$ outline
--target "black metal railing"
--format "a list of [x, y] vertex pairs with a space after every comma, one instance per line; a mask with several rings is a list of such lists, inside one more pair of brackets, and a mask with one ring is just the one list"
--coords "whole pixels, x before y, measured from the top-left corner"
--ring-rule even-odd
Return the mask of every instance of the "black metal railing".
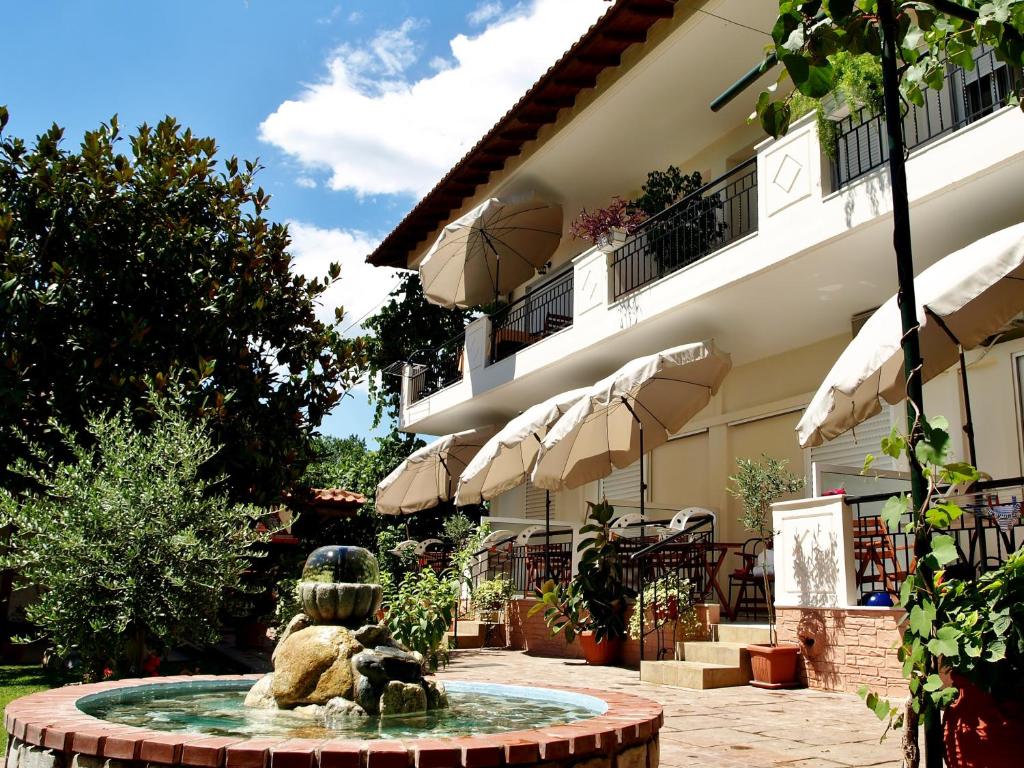
[[614, 252], [611, 269], [612, 295], [615, 301], [633, 291], [685, 267], [757, 230], [757, 170], [755, 156], [702, 187], [646, 221]]
[[[658, 655], [675, 649], [677, 625], [675, 619], [693, 604], [708, 601], [716, 589], [710, 574], [716, 574], [720, 564], [718, 548], [715, 542], [715, 518], [709, 515], [696, 515], [689, 519], [683, 529], [665, 536], [654, 537], [642, 536], [620, 539], [615, 543], [624, 561], [624, 581], [639, 594], [634, 609], [640, 613], [638, 625], [642, 660], [644, 655], [645, 638], [653, 634], [658, 634]], [[674, 595], [684, 583], [689, 586], [690, 604], [681, 606]], [[663, 636], [669, 631], [673, 634], [670, 640]]]
[[572, 577], [573, 534], [571, 529], [552, 528], [549, 543], [545, 543], [543, 534], [537, 533], [525, 544], [518, 543], [515, 534], [481, 549], [475, 554], [466, 577], [469, 584], [476, 584], [486, 580], [504, 579], [512, 583], [516, 594], [525, 597], [534, 596], [538, 588], [549, 578], [559, 583], [568, 584]]
[[457, 382], [463, 378], [465, 333], [463, 332], [445, 342], [435, 349], [419, 350], [411, 356], [410, 362], [413, 367], [411, 375], [412, 396], [411, 400], [415, 402]]
[[[945, 569], [950, 577], [971, 579], [1002, 564], [1008, 556], [1024, 543], [1024, 523], [1021, 519], [1021, 501], [1024, 496], [1024, 477], [975, 483], [967, 494], [953, 499], [965, 512], [945, 533], [953, 537], [959, 556], [958, 561]], [[874, 592], [887, 592], [895, 595], [915, 564], [913, 535], [904, 532], [910, 514], [905, 515], [897, 531], [889, 532], [879, 517], [881, 508], [892, 492], [848, 497], [844, 500], [853, 509], [855, 577], [862, 600]]]
[[[924, 106], [910, 105], [903, 121], [905, 144], [911, 150], [966, 126], [1005, 106], [1011, 96], [1018, 92], [1024, 79], [1020, 70], [997, 60], [993, 50], [982, 50], [977, 53], [973, 71], [948, 64], [943, 90], [924, 89]], [[885, 117], [862, 107], [836, 123], [832, 172], [833, 189], [839, 189], [889, 161]]]
[[496, 362], [512, 355], [520, 350], [573, 325], [573, 305], [574, 271], [570, 269], [491, 315], [491, 362]]

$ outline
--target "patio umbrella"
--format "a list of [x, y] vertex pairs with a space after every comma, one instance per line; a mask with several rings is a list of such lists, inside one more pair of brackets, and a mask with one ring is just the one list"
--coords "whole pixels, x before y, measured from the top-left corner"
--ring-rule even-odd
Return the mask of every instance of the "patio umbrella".
[[[964, 353], [1002, 329], [1024, 309], [1024, 222], [987, 236], [943, 258], [915, 278], [920, 344], [923, 358], [922, 383], [933, 378], [959, 361], [965, 408], [966, 424], [971, 464], [977, 464]], [[881, 411], [881, 400], [894, 405], [906, 397], [901, 340], [900, 308], [894, 295], [873, 314], [837, 360], [806, 409], [797, 428], [801, 447], [817, 446], [840, 435]]]
[[413, 453], [377, 486], [376, 508], [379, 513], [390, 515], [410, 514], [432, 508], [445, 501], [452, 499], [459, 476], [476, 453], [497, 430], [493, 427], [484, 427], [444, 436]]
[[[479, 504], [528, 481], [540, 448], [540, 442], [549, 429], [569, 408], [586, 394], [587, 388], [579, 388], [558, 394], [528, 409], [508, 423], [476, 454], [463, 473], [459, 481], [456, 496], [456, 505]], [[550, 546], [550, 490], [545, 490], [545, 578], [550, 578], [550, 559], [547, 550]]]
[[585, 395], [545, 435], [532, 478], [534, 485], [548, 489], [574, 488], [609, 475], [616, 468], [624, 468], [642, 458], [643, 454], [663, 443], [709, 402], [731, 367], [730, 357], [709, 341], [682, 345], [630, 361], [614, 373], [591, 386]]
[[420, 264], [419, 269], [424, 293], [430, 302], [447, 307], [469, 307], [488, 303], [511, 291], [533, 276], [537, 268], [545, 264], [560, 242], [562, 231], [562, 211], [560, 206], [547, 204], [537, 199], [514, 203], [490, 198], [445, 227]]

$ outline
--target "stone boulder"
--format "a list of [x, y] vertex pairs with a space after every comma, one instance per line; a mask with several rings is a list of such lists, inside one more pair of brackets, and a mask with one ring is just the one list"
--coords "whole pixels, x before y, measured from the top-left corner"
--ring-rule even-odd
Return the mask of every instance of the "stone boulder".
[[259, 709], [277, 709], [278, 705], [276, 700], [273, 695], [272, 689], [274, 674], [269, 673], [257, 681], [248, 692], [244, 701], [244, 706]]
[[355, 639], [362, 645], [367, 648], [373, 648], [380, 645], [397, 647], [396, 642], [392, 638], [389, 628], [383, 623], [364, 625], [354, 632]]
[[355, 692], [355, 673], [351, 658], [363, 649], [355, 639], [351, 630], [340, 626], [314, 625], [289, 634], [278, 647], [271, 692], [279, 707], [286, 708], [309, 704], [324, 704], [335, 698], [352, 699]]
[[279, 638], [277, 638], [277, 643], [271, 657], [272, 663], [276, 661], [278, 651], [288, 637], [292, 634], [313, 625], [312, 619], [303, 613], [299, 613], [292, 618], [288, 623]]
[[403, 715], [420, 713], [427, 711], [427, 695], [423, 685], [418, 683], [406, 683], [395, 680], [388, 683], [385, 687], [380, 699], [380, 716]]
[[342, 722], [353, 718], [364, 719], [368, 717], [368, 713], [358, 703], [341, 698], [336, 698], [331, 700], [325, 705], [323, 715], [325, 724], [329, 727], [337, 723]]
[[359, 673], [369, 679], [376, 685], [382, 685], [387, 682], [396, 680], [407, 683], [418, 683], [422, 678], [422, 672], [421, 661], [413, 654], [393, 647], [380, 645], [371, 650], [364, 650], [353, 658], [353, 664]]
[[424, 680], [423, 685], [426, 693], [427, 703], [427, 708], [431, 710], [448, 708], [449, 704], [445, 687], [443, 683], [439, 681], [429, 680]]

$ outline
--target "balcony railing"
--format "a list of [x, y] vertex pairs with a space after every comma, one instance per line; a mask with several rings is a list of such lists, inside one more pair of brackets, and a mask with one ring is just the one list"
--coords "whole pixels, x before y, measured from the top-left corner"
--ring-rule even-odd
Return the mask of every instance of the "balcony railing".
[[463, 376], [465, 333], [461, 333], [434, 349], [420, 350], [412, 355], [412, 402], [417, 401], [461, 380]]
[[[967, 495], [953, 499], [965, 512], [945, 533], [953, 537], [959, 556], [958, 561], [946, 567], [946, 573], [952, 578], [971, 579], [1002, 564], [1008, 556], [1024, 543], [1024, 523], [1021, 519], [1022, 477], [1005, 480], [984, 481], [975, 484]], [[887, 531], [879, 516], [883, 504], [893, 494], [882, 493], [846, 497], [846, 503], [853, 509], [855, 578], [862, 598], [872, 592], [881, 591], [896, 594], [907, 575], [913, 571], [915, 561], [913, 536], [905, 532], [910, 515], [905, 515], [896, 533]]]
[[571, 269], [491, 315], [491, 362], [497, 362], [557, 332], [573, 325], [573, 309], [574, 271]]
[[683, 268], [757, 230], [757, 179], [756, 158], [751, 158], [727, 173], [707, 184], [643, 223], [614, 254], [611, 272], [613, 300], [617, 300], [635, 290]]
[[[920, 107], [911, 105], [903, 120], [905, 142], [909, 151], [966, 126], [1002, 108], [1019, 89], [1023, 80], [1021, 71], [997, 60], [993, 51], [987, 49], [976, 56], [974, 70], [966, 70], [960, 67], [948, 66], [943, 90], [924, 90], [925, 104]], [[835, 155], [832, 165], [833, 189], [839, 189], [888, 162], [887, 128], [883, 116], [866, 109], [860, 109], [837, 121]]]

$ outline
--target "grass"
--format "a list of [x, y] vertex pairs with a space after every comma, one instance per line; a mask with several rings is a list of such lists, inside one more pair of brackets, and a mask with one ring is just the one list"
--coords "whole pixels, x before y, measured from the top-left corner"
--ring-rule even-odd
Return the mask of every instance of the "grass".
[[[37, 691], [48, 689], [60, 684], [58, 679], [45, 671], [38, 665], [1, 665], [0, 670], [0, 710], [5, 709], [10, 701]], [[0, 727], [0, 756], [6, 752], [7, 734]]]

